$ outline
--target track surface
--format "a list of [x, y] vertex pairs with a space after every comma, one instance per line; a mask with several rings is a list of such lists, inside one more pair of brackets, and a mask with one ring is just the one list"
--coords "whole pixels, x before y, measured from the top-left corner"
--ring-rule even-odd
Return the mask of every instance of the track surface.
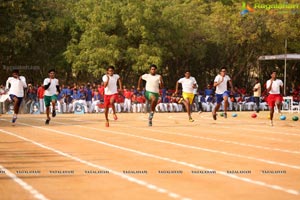
[[1, 115], [0, 120], [0, 199], [6, 200], [13, 199], [48, 199], [55, 200], [68, 199], [72, 200], [77, 199], [83, 200], [100, 199], [138, 199], [160, 200], [165, 199], [189, 199], [222, 200], [242, 199], [261, 200], [270, 199], [287, 200], [300, 199], [300, 121], [295, 122], [291, 120], [292, 116], [300, 114], [286, 114], [288, 120], [280, 121], [279, 116], [275, 116], [274, 126], [270, 128], [267, 116], [269, 112], [261, 112], [257, 118], [253, 119], [250, 112], [237, 112], [238, 117], [232, 118], [230, 112], [227, 119], [219, 117], [217, 121], [212, 120], [211, 113], [193, 114], [194, 122], [189, 122], [186, 113], [155, 113], [152, 127], [147, 126], [147, 114], [119, 114], [117, 121], [110, 120], [110, 128], [104, 127], [104, 114], [88, 114], [84, 115], [62, 114], [51, 120], [50, 125], [44, 125], [45, 115], [20, 115], [15, 126], [10, 123], [11, 115]]

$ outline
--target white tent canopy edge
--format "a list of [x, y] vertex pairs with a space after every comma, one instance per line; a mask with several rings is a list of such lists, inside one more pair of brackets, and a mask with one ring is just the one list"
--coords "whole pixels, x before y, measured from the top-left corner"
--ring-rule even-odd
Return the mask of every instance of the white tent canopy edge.
[[[278, 55], [264, 55], [259, 57], [258, 59], [259, 61], [274, 60], [286, 60], [284, 61], [291, 60], [300, 60], [300, 54], [280, 54]], [[286, 96], [286, 63], [285, 61], [284, 72], [284, 96]]]

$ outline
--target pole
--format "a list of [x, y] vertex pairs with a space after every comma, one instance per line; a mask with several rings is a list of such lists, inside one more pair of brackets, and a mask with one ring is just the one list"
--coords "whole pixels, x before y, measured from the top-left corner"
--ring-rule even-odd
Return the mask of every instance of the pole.
[[284, 96], [286, 96], [286, 71], [287, 57], [287, 39], [285, 39], [285, 57], [284, 72]]

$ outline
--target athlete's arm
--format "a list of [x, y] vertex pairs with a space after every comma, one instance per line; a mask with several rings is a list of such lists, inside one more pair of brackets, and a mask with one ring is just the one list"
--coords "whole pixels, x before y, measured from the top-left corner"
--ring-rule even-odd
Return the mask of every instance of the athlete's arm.
[[47, 85], [44, 85], [45, 90], [46, 90], [50, 87], [51, 83], [51, 78], [49, 82]]
[[57, 89], [58, 94], [60, 94], [61, 90], [60, 92], [59, 81], [57, 79], [56, 91]]
[[267, 88], [267, 92], [270, 92], [271, 88], [272, 90], [273, 79], [270, 79], [270, 83], [271, 82], [269, 87]]
[[27, 85], [26, 80], [24, 76], [20, 76], [19, 78], [21, 81], [23, 85], [23, 88], [27, 88]]
[[10, 80], [12, 79], [8, 78], [7, 82], [6, 80], [6, 85], [5, 90], [8, 91], [10, 89], [11, 85]]
[[56, 88], [59, 95], [61, 91], [60, 92], [60, 88], [59, 85], [56, 85]]
[[178, 88], [179, 82], [177, 80], [175, 88], [175, 94], [179, 93], [178, 92]]
[[280, 94], [283, 94], [283, 85], [280, 85], [279, 91], [280, 89]]
[[105, 81], [104, 84], [104, 88], [107, 87], [107, 86], [109, 82], [109, 75], [106, 75], [107, 79], [106, 83]]
[[164, 85], [163, 80], [161, 74], [160, 76], [160, 88], [164, 88]]
[[234, 88], [233, 87], [232, 80], [229, 80], [229, 84], [231, 88], [231, 92], [234, 93]]
[[138, 82], [137, 90], [140, 91], [140, 85], [142, 80], [142, 76], [140, 76]]
[[223, 75], [221, 81], [217, 82], [214, 82], [214, 87], [215, 87], [221, 84], [224, 80], [224, 76]]
[[118, 79], [119, 87], [120, 92], [122, 89], [122, 82], [121, 78]]

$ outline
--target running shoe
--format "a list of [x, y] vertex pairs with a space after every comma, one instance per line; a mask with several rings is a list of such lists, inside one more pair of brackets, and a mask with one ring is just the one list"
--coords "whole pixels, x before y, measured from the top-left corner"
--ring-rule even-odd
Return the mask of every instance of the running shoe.
[[190, 116], [189, 121], [190, 122], [194, 122], [194, 121]]
[[152, 119], [150, 120], [149, 118], [148, 125], [148, 126], [152, 126]]
[[227, 113], [224, 113], [224, 118], [227, 118]]
[[52, 115], [52, 117], [55, 117], [56, 116], [56, 112], [57, 111], [53, 110]]
[[214, 120], [217, 120], [217, 114], [215, 113], [216, 114], [212, 114]]
[[48, 125], [49, 125], [50, 121], [50, 119], [46, 119], [45, 124]]
[[149, 120], [152, 120], [154, 115], [153, 111], [152, 113], [151, 111], [149, 114]]
[[119, 119], [118, 118], [116, 114], [113, 114], [114, 121], [115, 120]]
[[150, 112], [149, 115], [148, 121], [149, 120], [148, 122], [148, 126], [152, 126], [152, 121], [154, 114], [154, 112]]
[[12, 123], [15, 123], [17, 119], [17, 117], [15, 115], [12, 119]]

